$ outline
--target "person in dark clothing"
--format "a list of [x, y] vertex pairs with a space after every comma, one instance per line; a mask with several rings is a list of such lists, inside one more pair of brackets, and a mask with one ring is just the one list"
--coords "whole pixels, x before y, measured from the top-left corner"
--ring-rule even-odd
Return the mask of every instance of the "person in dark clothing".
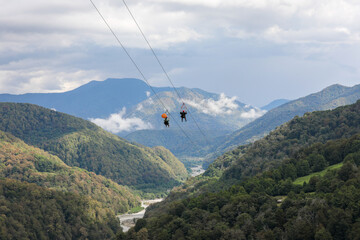
[[187, 121], [186, 116], [187, 113], [184, 109], [181, 113], [180, 111], [181, 119], [182, 123], [185, 118], [185, 121]]
[[171, 126], [169, 124], [169, 120], [166, 116], [166, 118], [164, 118], [164, 123], [166, 127], [167, 127]]

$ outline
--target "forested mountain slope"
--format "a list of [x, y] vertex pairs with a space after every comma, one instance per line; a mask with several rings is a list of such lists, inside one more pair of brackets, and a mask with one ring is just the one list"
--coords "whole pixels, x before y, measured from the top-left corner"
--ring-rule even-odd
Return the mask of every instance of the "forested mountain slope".
[[360, 100], [354, 104], [337, 108], [333, 110], [314, 112], [305, 114], [303, 117], [297, 117], [279, 127], [264, 138], [246, 146], [241, 146], [233, 150], [226, 153], [215, 161], [204, 174], [209, 176], [214, 175], [218, 175], [226, 169], [223, 178], [230, 178], [241, 179], [244, 177], [251, 176], [275, 166], [281, 161], [287, 158], [293, 157], [300, 149], [315, 143], [324, 143], [329, 140], [348, 138], [360, 132]]
[[[214, 193], [207, 192], [183, 199], [156, 205], [147, 211], [145, 219], [137, 223], [134, 229], [130, 231], [124, 239], [131, 239], [145, 233], [149, 239], [242, 239], [327, 239], [358, 239], [360, 231], [360, 204], [360, 133], [348, 139], [342, 139], [321, 144], [315, 144], [300, 151], [296, 158], [287, 159], [278, 167]], [[343, 165], [340, 169], [330, 171], [323, 176], [311, 178], [308, 184], [298, 185], [292, 184], [295, 178], [313, 172], [322, 170], [326, 166], [343, 161]]]
[[239, 130], [224, 138], [225, 142], [218, 146], [216, 148], [218, 152], [224, 152], [224, 150], [233, 148], [239, 145], [245, 144], [261, 138], [267, 134], [267, 133], [296, 116], [301, 116], [307, 112], [326, 110], [333, 109], [340, 106], [355, 103], [360, 97], [360, 85], [356, 85], [352, 87], [346, 87], [339, 85], [332, 85], [317, 93], [315, 93], [299, 99], [291, 101], [271, 110], [259, 118], [250, 123]]
[[32, 184], [11, 179], [0, 179], [0, 239], [76, 239], [91, 239], [95, 240], [102, 239], [112, 239], [120, 229], [119, 222], [113, 214], [111, 210], [101, 207], [98, 202], [93, 201], [87, 197], [72, 193], [52, 190]]
[[36, 146], [57, 156], [68, 165], [83, 168], [109, 178], [122, 185], [129, 185], [145, 191], [163, 191], [174, 186], [187, 177], [187, 173], [185, 167], [180, 163], [177, 164], [178, 168], [173, 168], [169, 165], [159, 156], [158, 152], [166, 152], [166, 156], [171, 158], [173, 162], [179, 161], [172, 154], [163, 149], [157, 149], [155, 153], [154, 149], [134, 145], [116, 136], [105, 131], [91, 122], [52, 110], [30, 104], [10, 103], [0, 103], [0, 130], [10, 133], [23, 140], [28, 144]]
[[76, 193], [90, 198], [103, 208], [111, 209], [114, 214], [123, 213], [127, 211], [131, 208], [140, 205], [140, 199], [132, 194], [127, 187], [121, 186], [114, 182], [106, 178], [76, 167], [69, 167], [57, 157], [37, 148], [27, 145], [22, 141], [8, 133], [0, 132], [0, 178], [9, 178], [36, 184], [43, 187], [59, 191]]
[[[145, 219], [137, 223], [136, 227], [127, 234], [127, 239], [146, 233], [149, 239], [307, 239], [357, 239], [360, 232], [360, 122], [360, 101], [354, 104], [327, 111], [309, 113], [302, 117], [297, 117], [277, 129], [261, 140], [228, 153], [202, 176], [191, 180], [171, 193], [165, 201], [153, 206], [147, 211]], [[321, 171], [327, 167], [339, 163], [343, 164], [340, 169], [328, 171], [325, 175], [311, 178], [309, 182], [302, 185], [294, 184], [296, 178]]]

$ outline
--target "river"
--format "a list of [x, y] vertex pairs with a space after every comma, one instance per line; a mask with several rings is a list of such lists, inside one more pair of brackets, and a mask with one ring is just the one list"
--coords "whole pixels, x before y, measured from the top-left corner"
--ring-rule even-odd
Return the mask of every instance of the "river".
[[155, 203], [160, 202], [164, 199], [155, 199], [151, 200], [142, 200], [141, 202], [141, 206], [145, 208], [141, 211], [137, 213], [131, 214], [126, 214], [116, 216], [118, 217], [120, 221], [120, 225], [123, 229], [123, 232], [127, 232], [130, 228], [135, 226], [135, 223], [137, 219], [143, 218], [147, 207], [152, 204]]
[[[141, 202], [141, 206], [145, 208], [141, 211], [137, 213], [132, 214], [128, 214], [118, 215], [117, 217], [119, 218], [120, 222], [120, 226], [123, 228], [123, 232], [127, 232], [130, 228], [135, 226], [136, 220], [139, 219], [143, 218], [147, 207], [150, 205], [154, 203], [160, 202], [164, 199], [154, 199], [152, 200], [142, 200]], [[202, 164], [191, 168], [192, 171], [191, 176], [193, 177], [197, 176], [201, 174], [206, 171], [202, 168]]]
[[202, 166], [203, 165], [197, 165], [199, 166], [193, 167], [191, 169], [191, 176], [194, 177], [199, 175], [205, 172], [205, 171]]

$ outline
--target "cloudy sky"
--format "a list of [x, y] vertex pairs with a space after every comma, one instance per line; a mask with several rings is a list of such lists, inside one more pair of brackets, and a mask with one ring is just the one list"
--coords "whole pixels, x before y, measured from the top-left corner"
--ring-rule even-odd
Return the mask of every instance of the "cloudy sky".
[[[293, 99], [318, 91], [327, 86], [336, 83], [351, 86], [360, 83], [360, 0], [157, 0], [127, 0], [128, 5], [132, 11], [176, 86], [197, 87], [209, 91], [234, 96], [240, 101], [257, 106], [261, 106], [277, 98]], [[55, 92], [70, 90], [92, 80], [103, 80], [110, 77], [140, 77], [138, 73], [102, 21], [89, 0], [18, 0], [10, 1], [0, 0], [0, 93]], [[93, 0], [142, 70], [154, 86], [165, 86], [169, 85], [123, 4], [122, 0]]]

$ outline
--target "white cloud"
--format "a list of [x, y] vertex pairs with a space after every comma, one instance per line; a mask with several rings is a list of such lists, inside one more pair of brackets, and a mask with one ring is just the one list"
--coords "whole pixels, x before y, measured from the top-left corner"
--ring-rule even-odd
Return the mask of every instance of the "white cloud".
[[260, 117], [266, 113], [266, 111], [265, 110], [261, 110], [253, 108], [251, 109], [250, 110], [246, 112], [242, 112], [241, 115], [242, 118], [250, 119], [254, 119]]
[[288, 30], [282, 29], [276, 25], [267, 29], [264, 34], [265, 38], [272, 41], [279, 43], [340, 43], [349, 43], [354, 42], [360, 40], [360, 36], [358, 33], [354, 34], [348, 29], [343, 27], [325, 28], [311, 28], [300, 30], [294, 30], [290, 29]]
[[144, 107], [141, 103], [137, 105], [136, 110], [139, 111], [143, 110]]
[[149, 123], [145, 122], [139, 118], [125, 118], [124, 116], [126, 112], [126, 108], [123, 108], [119, 113], [115, 113], [110, 115], [109, 117], [105, 119], [98, 118], [92, 119], [94, 118], [88, 119], [92, 122], [103, 128], [108, 131], [112, 132], [113, 133], [118, 133], [126, 131], [128, 132], [131, 131], [147, 129], [151, 129], [154, 127]]
[[146, 96], [149, 97], [150, 97], [151, 93], [148, 91], [146, 91]]
[[[347, 34], [338, 36], [341, 39], [345, 38], [353, 42], [358, 39], [360, 22], [360, 2], [355, 0], [304, 0], [300, 1], [288, 0], [156, 0], [143, 1], [134, 0], [127, 3], [153, 46], [157, 48], [168, 48], [179, 43], [205, 40], [217, 37], [219, 30], [240, 38], [251, 38], [255, 37], [268, 39], [268, 33], [274, 26], [278, 26], [282, 31], [292, 33], [292, 40], [299, 41], [303, 38], [302, 33], [307, 35], [318, 30], [335, 31], [335, 38], [339, 29], [347, 29]], [[116, 42], [89, 1], [79, 1], [75, 2], [71, 0], [56, 1], [34, 0], [30, 2], [25, 0], [10, 1], [0, 0], [1, 5], [0, 14], [0, 51], [33, 51], [46, 48], [65, 48], [71, 46], [80, 46], [88, 41], [103, 46], [118, 46]], [[121, 1], [99, 0], [94, 0], [94, 2], [108, 21], [125, 45], [129, 47], [147, 48], [136, 26], [127, 12]]]
[[224, 93], [221, 93], [219, 99], [215, 100], [211, 98], [207, 99], [203, 99], [199, 101], [188, 100], [184, 100], [186, 104], [199, 110], [204, 113], [209, 115], [230, 114], [239, 107], [235, 102], [236, 101], [236, 97], [234, 97], [230, 98], [226, 97]]
[[43, 69], [40, 67], [36, 68], [13, 70], [0, 70], [0, 89], [7, 89], [8, 92], [18, 94], [26, 93], [31, 92], [55, 92], [68, 91], [80, 86], [100, 76], [100, 75], [93, 71], [85, 71], [79, 70], [63, 72], [52, 69]]
[[[290, 32], [291, 36], [290, 40], [302, 41], [302, 33], [308, 36], [308, 32], [325, 31], [325, 36], [333, 31], [336, 37], [354, 42], [358, 39], [360, 22], [360, 2], [350, 0], [304, 0], [300, 1], [286, 0], [151, 0], [147, 1], [128, 1], [129, 6], [153, 46], [157, 48], [167, 48], [179, 43], [205, 40], [217, 37], [219, 30], [239, 38], [251, 38], [255, 37], [269, 39], [268, 33], [275, 25], [285, 32]], [[89, 1], [82, 1], [76, 2], [70, 0], [54, 1], [35, 0], [30, 3], [25, 0], [10, 1], [0, 0], [2, 7], [0, 11], [0, 51], [33, 51], [49, 48], [66, 48], [72, 46], [80, 46], [85, 43], [91, 42], [103, 46], [118, 46], [116, 42]], [[106, 0], [93, 0], [123, 42], [128, 47], [148, 48], [146, 44], [139, 33], [137, 28], [121, 2]], [[346, 29], [347, 35], [337, 35], [339, 29]]]
[[[301, 94], [317, 90], [331, 83], [354, 84], [358, 83], [359, 70], [360, 22], [360, 1], [356, 0], [206, 0], [126, 0], [128, 4], [150, 42], [155, 49], [167, 70], [185, 68], [187, 72], [180, 72], [176, 79], [176, 86], [198, 87], [209, 86], [208, 90], [246, 97], [247, 103], [252, 96], [257, 102], [256, 86], [250, 92], [248, 83], [244, 84], [236, 79], [238, 74], [256, 85], [267, 86], [265, 81], [281, 81], [280, 85], [288, 89], [289, 77], [276, 75], [288, 71], [302, 74], [291, 74], [290, 79], [319, 79], [317, 87], [306, 87]], [[102, 80], [108, 77], [135, 77], [139, 76], [89, 1], [74, 1], [22, 0], [10, 1], [0, 0], [0, 92], [17, 93], [32, 92], [65, 91], [91, 80]], [[168, 86], [168, 81], [161, 75], [142, 37], [121, 1], [103, 0], [93, 0], [146, 75], [155, 85]], [[218, 78], [223, 77], [225, 72], [229, 73], [222, 86], [218, 85]], [[308, 59], [322, 61], [323, 70]], [[280, 61], [278, 55], [289, 57], [294, 61]], [[281, 66], [281, 70], [275, 70], [271, 65]], [[274, 98], [275, 92], [267, 93], [264, 89], [262, 94], [271, 94]], [[294, 88], [291, 93], [298, 94], [299, 90]], [[65, 54], [74, 58], [58, 57]], [[346, 69], [354, 69], [350, 75]], [[286, 92], [279, 88], [279, 94]]]

